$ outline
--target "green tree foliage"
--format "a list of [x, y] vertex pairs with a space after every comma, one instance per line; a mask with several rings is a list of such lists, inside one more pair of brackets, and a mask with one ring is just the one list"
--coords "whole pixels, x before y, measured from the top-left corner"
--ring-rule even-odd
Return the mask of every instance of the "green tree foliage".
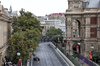
[[[13, 23], [13, 27], [14, 27], [14, 32], [20, 31], [21, 29], [22, 31], [26, 31], [26, 29], [34, 29], [34, 28], [38, 28], [40, 30], [40, 22], [35, 17], [33, 17], [31, 12], [25, 12], [23, 8], [20, 12], [21, 15], [17, 18], [17, 21], [16, 21], [16, 18], [14, 18], [14, 20], [15, 22]], [[17, 22], [17, 23], [16, 23]]]
[[27, 60], [29, 57], [29, 53], [32, 52], [33, 52], [33, 55], [35, 55], [32, 49], [36, 50], [37, 45], [38, 47], [39, 41], [42, 36], [40, 30], [41, 32], [40, 26], [40, 22], [34, 17], [33, 17], [31, 12], [25, 12], [23, 8], [20, 12], [20, 16], [18, 18], [14, 17], [13, 18], [13, 25], [12, 23], [13, 29], [13, 34], [11, 38], [9, 40], [10, 46], [9, 44], [9, 49], [8, 53], [9, 51], [7, 58], [13, 62], [16, 63], [18, 62], [18, 59], [17, 52], [20, 52], [21, 56], [19, 57], [25, 60]]
[[58, 36], [60, 41], [62, 41], [63, 37], [62, 36], [62, 31], [59, 29], [57, 29], [53, 27], [52, 29], [51, 27], [51, 29], [47, 31], [46, 35], [52, 40], [56, 42], [58, 42]]

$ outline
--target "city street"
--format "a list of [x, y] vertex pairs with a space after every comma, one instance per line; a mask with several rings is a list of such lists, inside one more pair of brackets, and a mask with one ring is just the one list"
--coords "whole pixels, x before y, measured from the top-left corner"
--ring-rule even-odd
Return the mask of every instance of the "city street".
[[[40, 43], [39, 46], [35, 52], [36, 56], [40, 58], [40, 61], [36, 61], [32, 60], [32, 64], [30, 65], [35, 66], [69, 66], [67, 63], [55, 49], [55, 47], [54, 49], [51, 45], [50, 46], [51, 42], [47, 42], [43, 43]], [[33, 56], [33, 58], [34, 58], [34, 57]]]

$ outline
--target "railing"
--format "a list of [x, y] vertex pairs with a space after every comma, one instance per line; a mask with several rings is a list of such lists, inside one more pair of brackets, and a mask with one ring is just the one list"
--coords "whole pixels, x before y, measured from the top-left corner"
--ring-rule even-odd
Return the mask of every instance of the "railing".
[[62, 49], [62, 48], [59, 44], [55, 44], [57, 45], [59, 50], [72, 62], [75, 66], [81, 66], [83, 65], [79, 62], [72, 56], [67, 53], [66, 50]]
[[84, 62], [88, 64], [90, 66], [99, 66], [97, 64], [91, 61], [85, 57], [79, 54], [78, 55], [77, 57], [82, 60], [82, 59], [86, 60]]

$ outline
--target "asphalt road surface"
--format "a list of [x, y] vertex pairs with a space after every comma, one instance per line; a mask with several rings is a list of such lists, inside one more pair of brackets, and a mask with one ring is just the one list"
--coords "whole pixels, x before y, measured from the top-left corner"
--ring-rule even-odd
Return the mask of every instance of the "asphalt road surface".
[[[30, 65], [35, 66], [69, 66], [67, 63], [55, 49], [55, 47], [54, 49], [51, 45], [50, 46], [51, 42], [46, 42], [44, 43], [40, 43], [39, 46], [35, 52], [36, 56], [40, 58], [40, 61], [32, 61], [32, 64]], [[33, 56], [33, 58], [34, 58], [34, 57]]]

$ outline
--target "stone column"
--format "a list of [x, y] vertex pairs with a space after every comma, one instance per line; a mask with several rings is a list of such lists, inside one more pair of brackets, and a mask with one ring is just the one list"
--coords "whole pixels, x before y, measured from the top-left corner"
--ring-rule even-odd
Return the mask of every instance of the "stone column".
[[73, 47], [73, 42], [71, 42], [70, 47], [70, 55], [73, 55], [73, 48], [72, 45]]
[[2, 51], [0, 54], [0, 66], [2, 66]]
[[70, 46], [66, 45], [66, 50], [68, 54], [73, 55], [73, 49], [72, 51], [73, 42], [71, 41], [69, 41]]

